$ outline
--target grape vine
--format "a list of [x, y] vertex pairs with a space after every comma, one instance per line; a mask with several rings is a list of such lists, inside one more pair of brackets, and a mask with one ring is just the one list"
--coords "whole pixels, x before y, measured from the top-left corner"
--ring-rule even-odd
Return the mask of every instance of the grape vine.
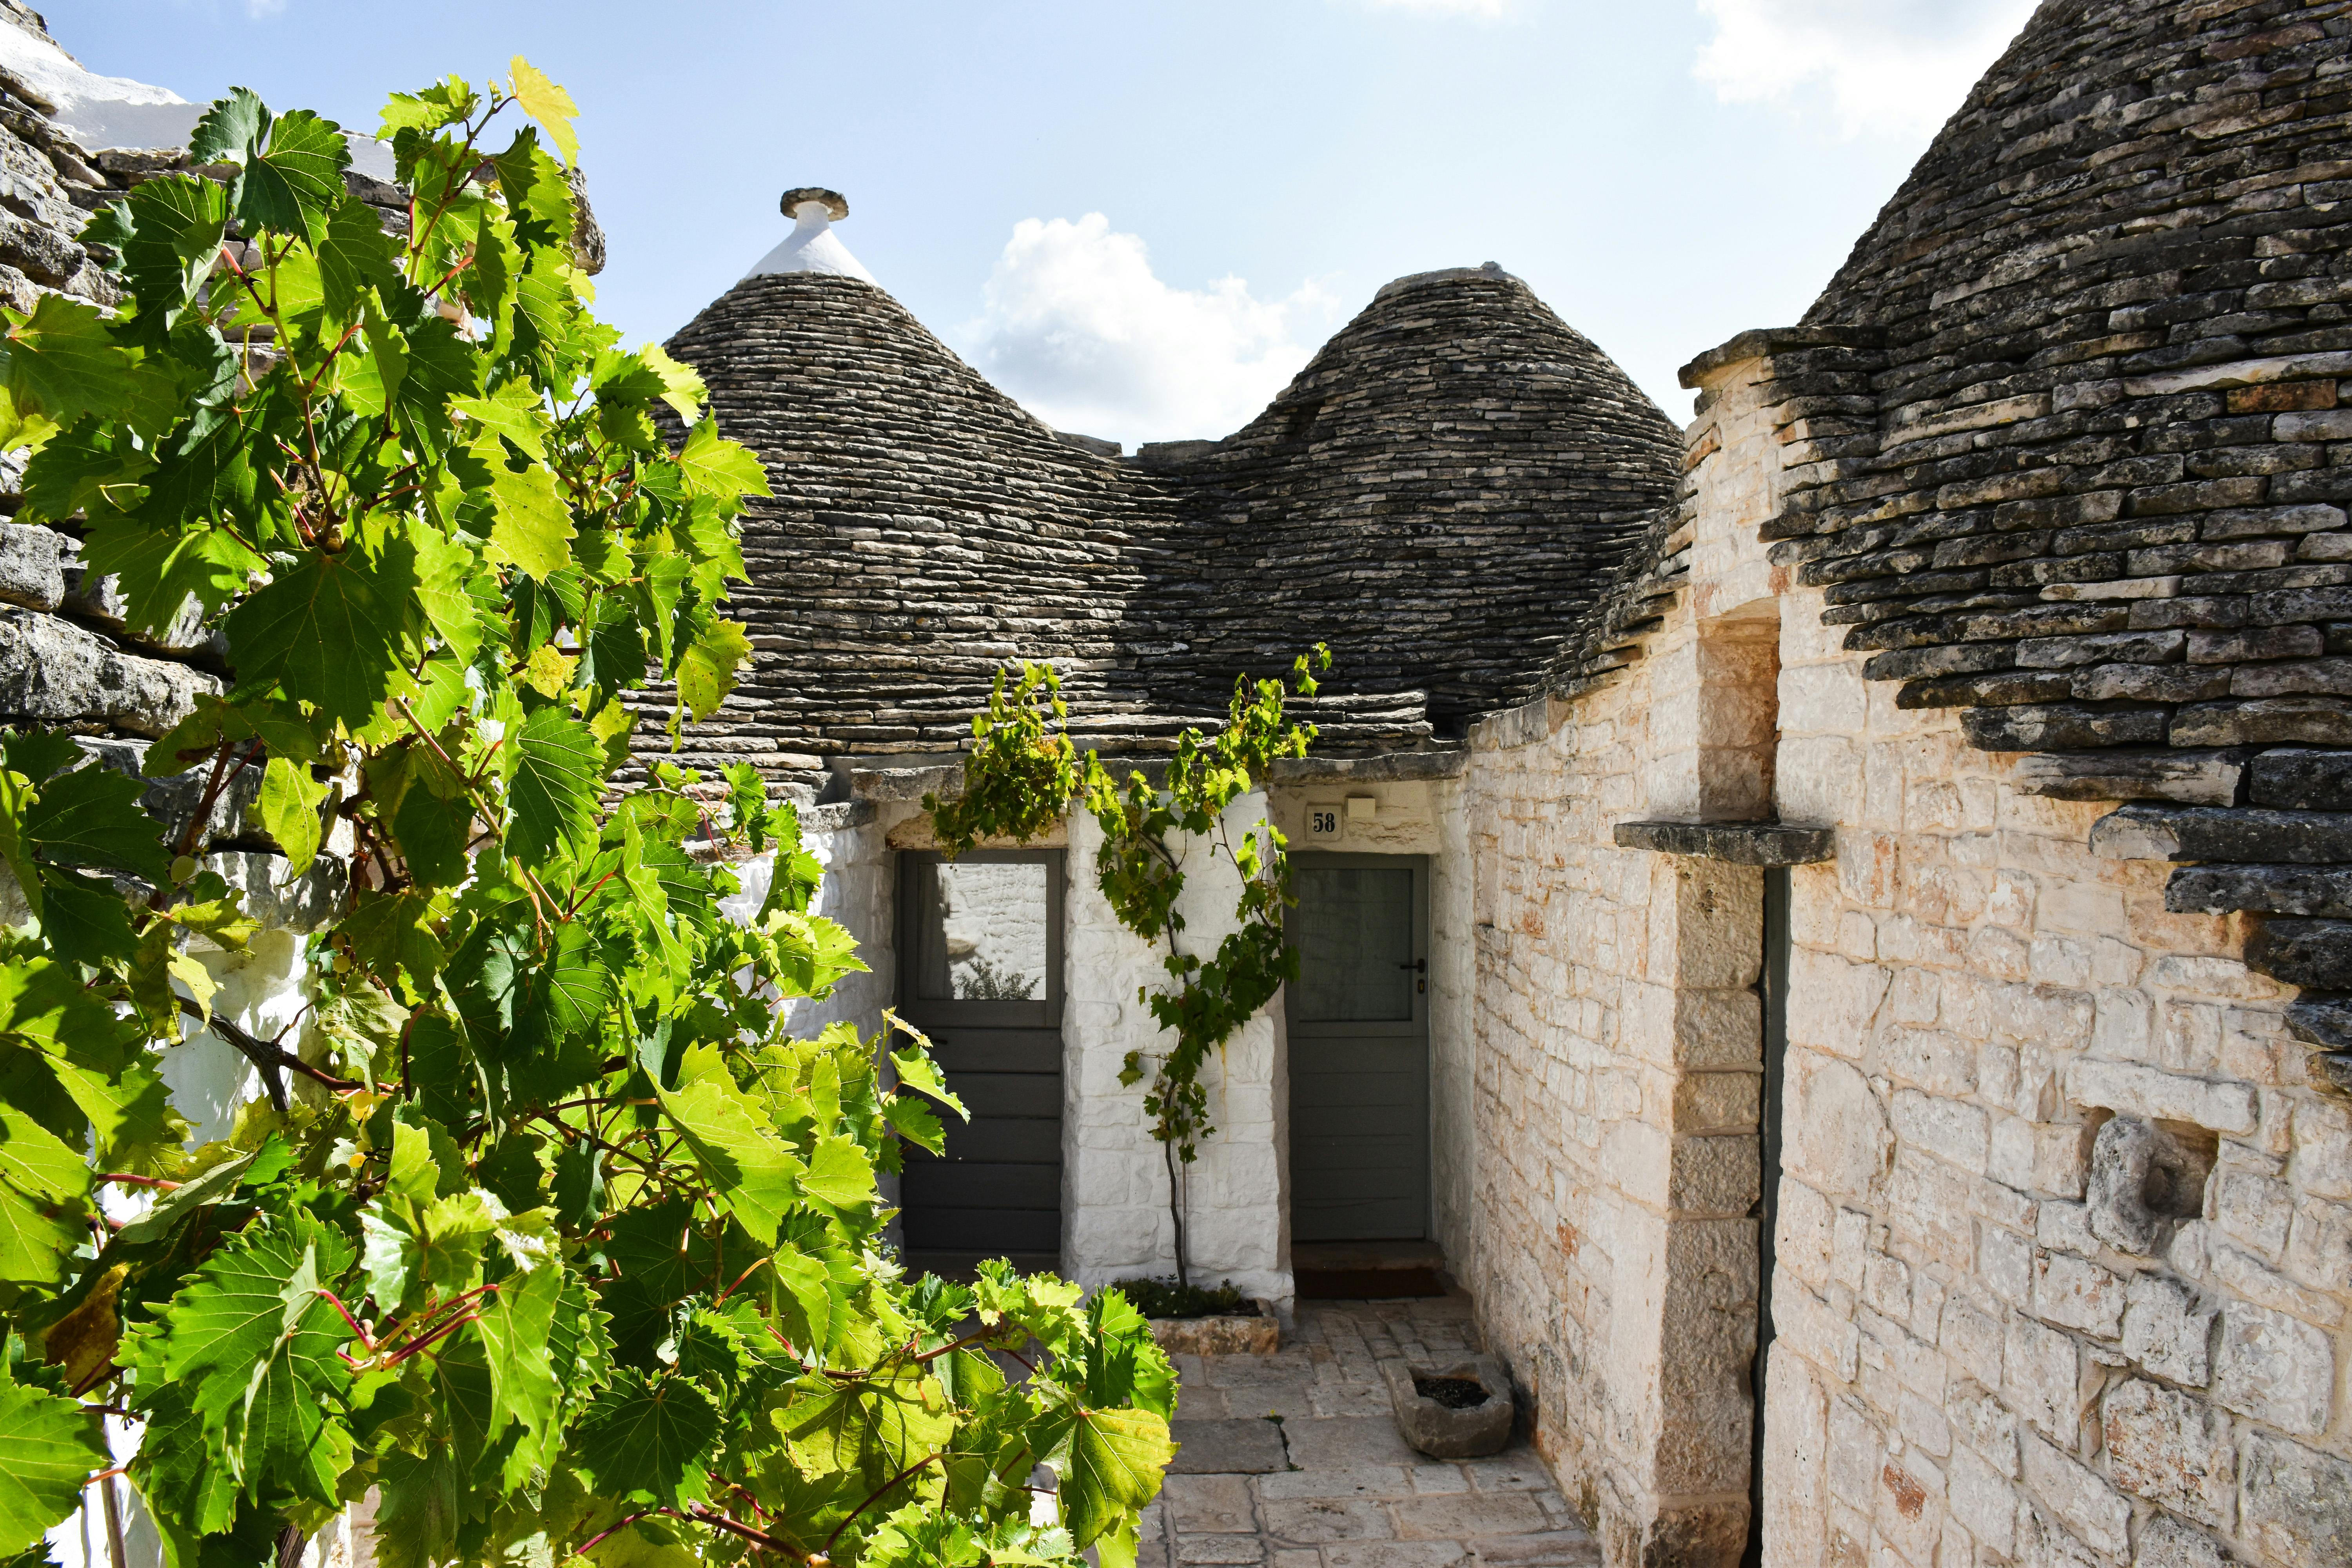
[[[1178, 1280], [1191, 1283], [1181, 1168], [1195, 1163], [1199, 1142], [1215, 1131], [1201, 1075], [1210, 1052], [1220, 1048], [1297, 973], [1297, 954], [1284, 942], [1284, 912], [1292, 901], [1286, 837], [1265, 818], [1236, 834], [1226, 820], [1230, 805], [1262, 783], [1276, 758], [1305, 756], [1317, 727], [1284, 721], [1287, 696], [1313, 697], [1332, 659], [1326, 646], [1297, 658], [1288, 680], [1236, 679], [1224, 726], [1211, 737], [1187, 727], [1160, 784], [1135, 769], [1119, 780], [1089, 751], [1081, 763], [1065, 731], [1066, 707], [1052, 668], [1024, 662], [1008, 687], [1006, 670], [998, 672], [986, 710], [975, 717], [961, 795], [951, 801], [924, 797], [942, 849], [952, 857], [990, 837], [1026, 843], [1049, 828], [1080, 799], [1103, 833], [1096, 864], [1097, 883], [1121, 925], [1164, 952], [1165, 984], [1139, 988], [1139, 998], [1172, 1041], [1162, 1051], [1129, 1050], [1120, 1078], [1129, 1087], [1150, 1079], [1143, 1104], [1166, 1163]], [[1181, 900], [1189, 847], [1197, 845], [1231, 864], [1239, 881], [1234, 927], [1206, 957], [1187, 946]]]
[[[149, 179], [84, 231], [125, 291], [117, 310], [49, 295], [0, 338], [0, 449], [28, 453], [19, 516], [75, 533], [91, 574], [115, 577], [135, 628], [169, 626], [192, 601], [225, 638], [231, 679], [145, 750], [145, 774], [202, 780], [193, 813], [166, 821], [70, 735], [25, 728], [0, 736], [0, 860], [28, 913], [0, 944], [0, 1559], [27, 1556], [95, 1482], [116, 1518], [128, 1483], [177, 1568], [298, 1563], [308, 1536], [371, 1493], [384, 1568], [541, 1561], [635, 1568], [706, 1561], [928, 1566], [1133, 1563], [1138, 1517], [1171, 1454], [1171, 1371], [1123, 1299], [990, 1264], [970, 1286], [907, 1277], [888, 1254], [878, 1182], [960, 1110], [918, 1036], [792, 1037], [777, 1000], [820, 996], [861, 964], [848, 932], [809, 910], [816, 873], [793, 816], [747, 766], [709, 780], [661, 760], [624, 792], [633, 732], [667, 695], [669, 731], [716, 709], [751, 648], [720, 605], [743, 570], [734, 518], [769, 482], [754, 455], [719, 436], [693, 371], [596, 321], [572, 257], [573, 104], [523, 60], [483, 89], [455, 79], [391, 100], [382, 121], [411, 205], [400, 234], [347, 192], [341, 129], [239, 89], [208, 108], [189, 149], [202, 174]], [[206, 844], [215, 816], [247, 797], [279, 875], [330, 890], [332, 915], [304, 949], [300, 1017], [271, 1034], [227, 1007], [220, 977], [261, 935]], [[165, 1068], [203, 1037], [241, 1052], [259, 1087], [224, 1137], [194, 1146]], [[775, 853], [772, 891], [745, 922], [717, 912], [740, 889], [730, 858]], [[117, 1471], [100, 1436], [101, 1415], [142, 1425], [137, 1456]]]

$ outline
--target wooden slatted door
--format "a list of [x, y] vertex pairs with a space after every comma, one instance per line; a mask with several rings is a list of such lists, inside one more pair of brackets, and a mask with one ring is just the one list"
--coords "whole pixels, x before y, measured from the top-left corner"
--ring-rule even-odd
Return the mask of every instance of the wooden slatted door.
[[947, 1083], [972, 1114], [968, 1124], [945, 1114], [945, 1157], [910, 1150], [902, 1186], [902, 1231], [909, 1265], [944, 1274], [963, 1273], [981, 1258], [1008, 1257], [1027, 1269], [1060, 1268], [1062, 1171], [1063, 852], [973, 851], [951, 862], [932, 852], [901, 854], [898, 1004], [902, 1017], [929, 1036]]
[[1300, 956], [1300, 977], [1286, 990], [1289, 1062], [1292, 1237], [1297, 1242], [1425, 1239], [1430, 1202], [1427, 955], [1427, 862], [1420, 857], [1299, 853], [1293, 857], [1293, 890], [1298, 901], [1288, 916], [1288, 933]]

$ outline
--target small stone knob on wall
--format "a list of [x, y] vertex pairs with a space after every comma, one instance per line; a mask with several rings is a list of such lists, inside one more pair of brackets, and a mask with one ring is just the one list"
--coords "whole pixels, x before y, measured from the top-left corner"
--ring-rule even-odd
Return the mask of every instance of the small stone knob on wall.
[[2095, 1236], [2119, 1250], [2150, 1258], [2161, 1252], [2181, 1223], [2201, 1214], [2205, 1181], [2216, 1157], [2211, 1137], [2178, 1133], [2161, 1124], [2129, 1115], [2116, 1115], [2100, 1129], [2094, 1146], [2087, 1191], [2088, 1223]]

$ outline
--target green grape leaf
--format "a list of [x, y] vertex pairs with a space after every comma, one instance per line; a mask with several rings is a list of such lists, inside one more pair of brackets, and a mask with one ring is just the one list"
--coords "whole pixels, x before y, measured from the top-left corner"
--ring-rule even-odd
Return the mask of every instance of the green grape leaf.
[[26, 1195], [7, 1181], [0, 1180], [0, 1283], [54, 1287], [62, 1283], [67, 1261], [89, 1238], [87, 1227], [72, 1210], [59, 1211], [55, 1206]]
[[374, 561], [356, 544], [338, 554], [310, 551], [229, 614], [226, 628], [243, 693], [262, 694], [274, 683], [290, 698], [315, 703], [324, 715], [353, 727], [366, 723], [389, 697], [404, 689], [412, 597], [415, 587], [410, 554], [394, 551]]
[[313, 780], [310, 767], [276, 755], [266, 765], [257, 800], [257, 809], [264, 829], [276, 840], [289, 861], [287, 877], [299, 877], [311, 866], [321, 842], [322, 827], [320, 811], [331, 786]]
[[561, 707], [548, 706], [532, 712], [513, 742], [517, 760], [508, 793], [515, 819], [509, 847], [525, 864], [542, 865], [566, 846], [583, 852], [595, 839], [594, 805], [603, 783], [603, 750], [587, 726]]
[[316, 254], [322, 300], [330, 318], [338, 323], [354, 321], [368, 290], [377, 289], [389, 298], [399, 285], [394, 244], [374, 209], [360, 200], [338, 203], [328, 216]]
[[228, 209], [227, 193], [216, 183], [190, 174], [149, 179], [132, 190], [124, 206], [131, 226], [119, 247], [143, 319], [151, 315], [167, 325], [172, 316], [194, 300], [218, 258]]
[[[453, 400], [450, 409], [480, 426], [484, 431], [505, 438], [542, 466], [548, 458], [544, 439], [547, 420], [540, 396], [526, 384], [510, 382], [488, 396], [463, 397]], [[549, 479], [549, 495], [552, 497], [552, 479]], [[544, 576], [546, 573], [534, 572], [532, 575]]]
[[242, 163], [254, 153], [266, 138], [273, 118], [260, 98], [249, 89], [240, 87], [211, 103], [190, 134], [189, 152], [191, 162], [199, 165], [226, 162]]
[[79, 1401], [0, 1380], [0, 1429], [7, 1437], [0, 1446], [0, 1555], [13, 1555], [35, 1544], [47, 1530], [68, 1517], [79, 1501], [82, 1486], [91, 1472], [109, 1462], [95, 1415], [85, 1413]]
[[451, 887], [466, 879], [470, 864], [466, 853], [474, 819], [469, 801], [441, 799], [419, 781], [407, 789], [393, 816], [392, 829], [410, 874], [424, 887]]
[[90, 303], [58, 294], [42, 293], [30, 318], [11, 326], [5, 335], [5, 389], [17, 410], [46, 415], [67, 426], [87, 413], [111, 416], [126, 411], [134, 363], [131, 353], [117, 344], [108, 331], [104, 315]]
[[1159, 1493], [1163, 1472], [1176, 1452], [1165, 1419], [1150, 1411], [1129, 1409], [1093, 1409], [1079, 1413], [1069, 1440], [1069, 1459], [1058, 1486], [1064, 1522], [1080, 1545], [1090, 1544], [1118, 1525], [1128, 1511], [1140, 1509]]
[[480, 1337], [490, 1376], [492, 1406], [488, 1436], [494, 1441], [510, 1423], [520, 1423], [529, 1433], [528, 1447], [533, 1455], [543, 1455], [546, 1443], [553, 1436], [560, 1394], [549, 1338], [566, 1278], [561, 1266], [550, 1265], [510, 1276], [490, 1293], [474, 1325]]
[[171, 858], [157, 836], [157, 823], [139, 805], [144, 783], [107, 768], [90, 764], [51, 780], [42, 786], [39, 799], [25, 816], [22, 832], [37, 858], [54, 865], [121, 870], [152, 882], [163, 881]]
[[716, 711], [733, 683], [736, 670], [752, 657], [752, 649], [744, 629], [735, 622], [714, 617], [678, 655], [677, 675], [678, 693], [698, 723]]
[[708, 1490], [702, 1462], [721, 1436], [722, 1421], [720, 1408], [696, 1382], [673, 1374], [652, 1381], [635, 1369], [620, 1370], [570, 1434], [569, 1458], [601, 1491], [679, 1508], [702, 1499]]
[[855, 1140], [829, 1135], [817, 1141], [800, 1184], [804, 1197], [835, 1213], [872, 1200], [877, 1196], [872, 1162]]
[[248, 140], [245, 165], [235, 187], [235, 216], [247, 234], [264, 228], [317, 238], [324, 229], [328, 206], [346, 199], [341, 176], [350, 161], [350, 150], [339, 126], [308, 110], [295, 110], [278, 117], [268, 128], [268, 148], [256, 156]]
[[81, 1198], [89, 1190], [89, 1170], [84, 1157], [17, 1105], [0, 1100], [0, 1176], [20, 1191], [55, 1204]]
[[659, 1090], [661, 1103], [710, 1182], [716, 1196], [763, 1246], [773, 1246], [782, 1218], [798, 1201], [802, 1163], [768, 1130], [764, 1115], [730, 1083], [722, 1068], [677, 1090]]
[[556, 490], [552, 471], [538, 465], [515, 473], [499, 464], [493, 467], [490, 486], [496, 510], [490, 539], [493, 550], [528, 575], [542, 581], [571, 563], [570, 542], [575, 535], [570, 510]]
[[719, 437], [715, 421], [707, 420], [693, 426], [675, 459], [687, 490], [691, 494], [730, 500], [746, 495], [765, 497], [773, 494], [758, 457], [741, 445]]
[[110, 880], [91, 878], [55, 868], [44, 868], [38, 875], [39, 900], [36, 908], [52, 952], [68, 961], [94, 966], [128, 961], [136, 951], [136, 940], [124, 896]]

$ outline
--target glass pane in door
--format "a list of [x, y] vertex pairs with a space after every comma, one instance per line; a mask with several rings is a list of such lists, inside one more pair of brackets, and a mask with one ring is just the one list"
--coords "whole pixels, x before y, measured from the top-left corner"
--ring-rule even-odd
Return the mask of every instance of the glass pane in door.
[[1404, 1021], [1413, 1017], [1413, 872], [1409, 868], [1300, 867], [1294, 869], [1294, 891], [1299, 902], [1289, 913], [1291, 934], [1300, 953], [1301, 972], [1291, 1004], [1291, 1017], [1301, 1022]]
[[917, 995], [926, 1001], [1045, 1001], [1048, 993], [1047, 930], [1050, 905], [1047, 865], [1037, 862], [940, 862], [926, 867], [920, 888], [921, 915], [916, 960]]

